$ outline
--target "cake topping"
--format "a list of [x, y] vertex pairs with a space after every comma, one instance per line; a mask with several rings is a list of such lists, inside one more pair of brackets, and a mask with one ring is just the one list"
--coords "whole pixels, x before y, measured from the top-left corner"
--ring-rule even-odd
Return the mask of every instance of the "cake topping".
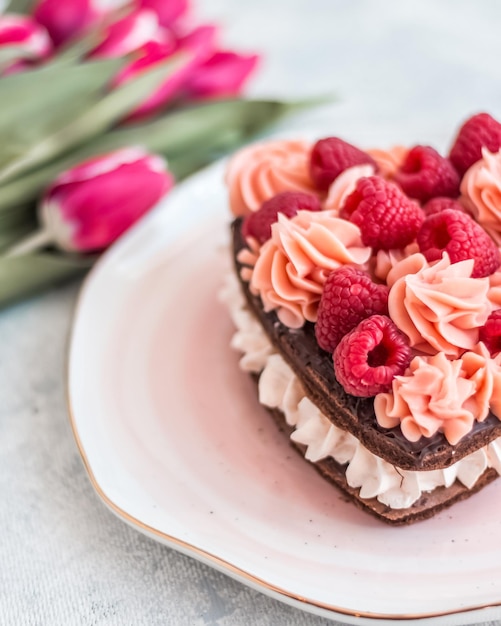
[[248, 215], [245, 219], [242, 226], [242, 234], [246, 237], [252, 237], [262, 244], [271, 237], [271, 225], [277, 221], [278, 212], [288, 217], [292, 217], [296, 215], [299, 210], [319, 211], [321, 208], [320, 200], [317, 196], [307, 193], [301, 192], [285, 191], [265, 201], [257, 211]]
[[317, 322], [315, 326], [315, 333], [318, 344], [323, 349], [332, 353], [344, 335], [353, 329], [364, 319], [376, 314], [388, 315], [388, 289], [386, 285], [374, 283], [371, 278], [366, 272], [350, 266], [343, 266], [329, 274], [325, 283], [319, 305]]
[[484, 343], [492, 356], [497, 355], [501, 350], [501, 309], [498, 309], [490, 314], [484, 326], [479, 329], [479, 340]]
[[468, 260], [453, 264], [445, 252], [443, 258], [433, 265], [428, 264], [422, 254], [415, 254], [395, 266], [388, 276], [388, 281], [391, 286], [388, 301], [390, 317], [401, 330], [409, 337], [411, 346], [422, 352], [429, 353], [440, 351], [449, 356], [456, 357], [464, 350], [471, 349], [478, 341], [479, 327], [484, 325], [491, 311], [491, 305], [487, 298], [489, 287], [489, 278], [471, 278], [474, 261]]
[[317, 193], [309, 174], [309, 166], [310, 144], [303, 141], [278, 140], [259, 144], [255, 144], [241, 150], [230, 160], [226, 173], [226, 180], [229, 190], [230, 207], [234, 216], [243, 216], [258, 210], [264, 201], [283, 191], [301, 191], [309, 193]]
[[449, 157], [455, 168], [461, 176], [477, 161], [481, 158], [481, 150], [483, 146], [492, 152], [497, 152], [501, 147], [501, 124], [498, 122], [487, 113], [480, 113], [468, 119], [460, 129], [457, 137], [451, 149]]
[[472, 277], [477, 278], [488, 276], [496, 271], [501, 264], [500, 253], [496, 245], [486, 232], [468, 214], [452, 209], [448, 209], [427, 217], [417, 235], [417, 240], [420, 250], [424, 254], [428, 261], [435, 261], [442, 257], [443, 252], [447, 252], [452, 264], [467, 259], [474, 259], [474, 265]]
[[408, 196], [424, 202], [436, 196], [457, 197], [459, 193], [460, 177], [451, 162], [442, 156], [433, 148], [429, 146], [416, 146], [407, 153], [406, 157], [398, 170], [394, 175], [394, 179]]
[[327, 211], [316, 212], [300, 211], [291, 220], [279, 213], [278, 220], [272, 227], [272, 237], [260, 248], [250, 281], [250, 290], [256, 295], [260, 295], [265, 311], [276, 310], [280, 321], [290, 328], [297, 328], [303, 326], [305, 320], [315, 322], [317, 318], [317, 310], [324, 282], [331, 271], [345, 264], [361, 265], [367, 261], [371, 251], [362, 244], [359, 228], [347, 221], [337, 218], [333, 212]]
[[375, 171], [374, 166], [365, 164], [367, 165], [354, 166], [343, 171], [330, 186], [327, 197], [324, 203], [324, 209], [329, 210], [334, 210], [339, 213], [346, 199], [355, 189], [358, 181], [362, 178], [374, 175]]
[[488, 414], [490, 406], [499, 412], [501, 396], [501, 368], [497, 362], [490, 358], [485, 346], [479, 344], [474, 351], [466, 352], [461, 359], [449, 360], [443, 352], [427, 357], [418, 356], [413, 359], [405, 375], [396, 377], [393, 382], [392, 393], [379, 394], [375, 399], [374, 406], [378, 423], [385, 428], [391, 428], [399, 425], [405, 437], [411, 441], [418, 441], [422, 436], [431, 437], [437, 432], [443, 432], [448, 442], [454, 445], [471, 430], [474, 420], [483, 421]]
[[433, 198], [424, 204], [422, 208], [426, 216], [435, 215], [433, 214], [439, 213], [447, 209], [452, 209], [460, 211], [466, 213], [467, 211], [465, 207], [457, 200], [447, 197], [440, 196]]
[[360, 227], [364, 244], [379, 249], [403, 248], [413, 241], [424, 219], [424, 215], [417, 203], [409, 199], [396, 185], [377, 176], [372, 176], [358, 181], [354, 192], [348, 196], [340, 213], [341, 217], [349, 220]]
[[475, 417], [471, 410], [465, 406], [467, 400], [473, 396], [476, 387], [475, 382], [466, 378], [461, 372], [462, 360], [448, 360], [443, 351], [429, 357], [415, 357], [410, 364], [409, 371], [403, 376], [399, 376], [394, 379], [392, 387], [393, 394], [383, 393], [375, 397], [374, 406], [378, 423], [385, 428], [391, 428], [399, 425], [405, 437], [411, 441], [418, 441], [422, 436], [430, 437], [439, 431], [443, 432], [447, 440], [453, 445], [471, 430]]
[[403, 373], [406, 369], [411, 358], [411, 352], [407, 339], [387, 316], [381, 315], [374, 315], [359, 323], [354, 329], [342, 338], [335, 351], [333, 357], [336, 377], [347, 393], [360, 397], [370, 397], [390, 389], [395, 376]]
[[493, 154], [484, 148], [482, 152], [482, 158], [475, 163], [465, 174], [461, 184], [461, 191], [468, 206], [477, 222], [487, 231], [497, 244], [501, 246], [501, 150]]
[[387, 179], [392, 179], [394, 175], [401, 165], [407, 154], [409, 148], [398, 145], [386, 150], [375, 148], [367, 150], [367, 152], [375, 161], [377, 165], [379, 175]]
[[357, 165], [370, 164], [376, 169], [376, 164], [373, 158], [366, 153], [352, 145], [336, 137], [330, 137], [319, 140], [315, 144], [311, 152], [310, 163], [310, 169], [311, 177], [318, 189], [323, 191], [327, 191], [334, 180], [346, 169]]

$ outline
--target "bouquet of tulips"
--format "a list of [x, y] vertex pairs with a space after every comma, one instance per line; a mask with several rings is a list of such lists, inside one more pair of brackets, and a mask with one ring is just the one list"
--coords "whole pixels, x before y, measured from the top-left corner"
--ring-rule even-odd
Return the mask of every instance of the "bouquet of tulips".
[[259, 58], [253, 54], [241, 54], [218, 47], [218, 28], [211, 24], [195, 24], [187, 0], [12, 0], [0, 16], [0, 306], [62, 280], [85, 272], [105, 248], [147, 211], [180, 179], [244, 142], [282, 114], [300, 105], [270, 100], [250, 100], [237, 97]]

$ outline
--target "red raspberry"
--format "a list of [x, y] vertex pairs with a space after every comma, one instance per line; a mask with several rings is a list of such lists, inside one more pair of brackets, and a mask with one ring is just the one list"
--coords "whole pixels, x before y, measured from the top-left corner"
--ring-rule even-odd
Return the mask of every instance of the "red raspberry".
[[434, 148], [427, 146], [416, 146], [409, 151], [399, 169], [394, 176], [394, 180], [408, 196], [424, 202], [436, 196], [457, 197], [459, 192], [460, 177], [451, 162], [439, 154]]
[[451, 198], [445, 197], [435, 197], [427, 202], [422, 208], [425, 213], [427, 217], [434, 214], [439, 213], [447, 209], [451, 209], [460, 211], [464, 213], [468, 213], [465, 207], [458, 201]]
[[395, 376], [403, 374], [411, 361], [411, 350], [407, 338], [396, 326], [389, 317], [382, 315], [375, 315], [364, 320], [341, 340], [334, 353], [334, 368], [336, 377], [347, 393], [360, 397], [368, 397], [390, 390]]
[[363, 271], [350, 266], [343, 266], [330, 273], [324, 285], [319, 305], [317, 322], [315, 326], [315, 333], [319, 346], [332, 354], [341, 339], [361, 321], [374, 314], [388, 314], [388, 289], [386, 285], [374, 283], [368, 274]]
[[346, 169], [357, 165], [370, 164], [377, 168], [376, 163], [371, 156], [352, 145], [336, 137], [330, 137], [317, 141], [313, 147], [310, 158], [310, 174], [313, 181], [317, 188], [324, 191], [328, 189], [331, 184], [337, 177], [341, 173]]
[[265, 201], [257, 211], [248, 215], [245, 219], [242, 226], [242, 233], [245, 238], [252, 236], [262, 244], [271, 237], [271, 225], [276, 222], [278, 213], [282, 213], [288, 217], [292, 217], [296, 215], [299, 210], [320, 211], [321, 205], [318, 197], [307, 193], [290, 191], [286, 191], [278, 194], [271, 198]]
[[489, 236], [468, 214], [452, 209], [447, 209], [439, 213], [427, 217], [422, 226], [417, 236], [417, 242], [421, 251], [429, 262], [440, 259], [444, 251], [448, 253], [452, 264], [467, 259], [475, 259], [472, 277], [477, 278], [488, 276], [496, 271], [501, 263], [499, 251], [493, 240]]
[[497, 152], [501, 146], [501, 124], [487, 113], [479, 113], [468, 119], [461, 127], [448, 157], [462, 178], [467, 169], [482, 157], [481, 148], [485, 147], [492, 152]]
[[494, 356], [501, 351], [501, 309], [498, 309], [490, 314], [484, 326], [479, 329], [479, 340], [484, 343], [491, 354], [491, 356]]
[[361, 232], [364, 245], [379, 249], [403, 248], [413, 241], [424, 219], [424, 214], [418, 204], [407, 197], [398, 186], [377, 176], [361, 178], [357, 183], [355, 191], [347, 197], [340, 213], [341, 217], [349, 220], [359, 226]]

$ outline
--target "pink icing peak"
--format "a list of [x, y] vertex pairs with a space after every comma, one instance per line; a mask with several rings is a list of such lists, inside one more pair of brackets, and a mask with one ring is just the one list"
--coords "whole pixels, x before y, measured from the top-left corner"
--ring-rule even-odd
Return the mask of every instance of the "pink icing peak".
[[494, 240], [498, 246], [501, 245], [501, 151], [492, 154], [487, 148], [482, 148], [482, 158], [471, 166], [464, 175], [460, 188], [463, 204], [472, 212], [475, 219], [488, 233]]
[[324, 209], [329, 210], [334, 210], [338, 214], [347, 196], [351, 194], [355, 190], [357, 181], [361, 178], [366, 177], [373, 176], [375, 172], [373, 165], [367, 164], [350, 167], [339, 175], [330, 186], [327, 197], [324, 203]]
[[404, 161], [409, 149], [403, 146], [398, 145], [386, 150], [377, 148], [368, 150], [366, 151], [375, 161], [378, 167], [378, 174], [387, 179], [391, 179]]
[[[288, 327], [299, 328], [307, 321], [316, 322], [317, 311], [323, 285], [330, 271], [344, 264], [364, 264], [370, 256], [370, 249], [362, 245], [360, 230], [356, 225], [336, 217], [333, 211], [312, 212], [308, 211], [299, 211], [297, 215], [290, 219], [279, 213], [278, 222], [272, 226], [272, 236], [260, 249], [250, 276], [250, 288], [253, 294], [260, 295], [265, 311], [277, 310], [278, 318]], [[247, 261], [251, 261], [252, 257], [248, 254]], [[246, 268], [247, 278], [250, 273]]]
[[415, 357], [405, 375], [396, 377], [393, 382], [391, 393], [380, 394], [375, 398], [374, 407], [378, 423], [385, 428], [391, 428], [400, 425], [403, 434], [409, 441], [418, 441], [422, 436], [430, 437], [439, 432], [443, 432], [450, 444], [455, 445], [470, 431], [475, 421], [484, 421], [491, 409], [497, 417], [501, 417], [501, 367], [499, 358], [492, 359], [484, 345], [480, 343], [457, 360], [449, 360], [442, 351], [430, 357]]
[[472, 349], [478, 341], [478, 330], [485, 322], [492, 308], [487, 296], [489, 285], [489, 278], [470, 278], [474, 263], [472, 259], [452, 264], [446, 252], [440, 261], [430, 265], [420, 253], [411, 256], [396, 265], [388, 274], [388, 283], [391, 287], [388, 302], [390, 316], [397, 326], [409, 337], [411, 345], [418, 351], [431, 354], [442, 350], [447, 356], [457, 357], [462, 351]]
[[229, 191], [230, 208], [234, 216], [244, 216], [259, 209], [264, 201], [283, 191], [301, 191], [317, 194], [309, 173], [309, 158], [311, 146], [307, 141], [276, 140], [263, 143], [255, 144], [245, 148], [236, 153], [229, 162], [226, 173], [226, 181]]

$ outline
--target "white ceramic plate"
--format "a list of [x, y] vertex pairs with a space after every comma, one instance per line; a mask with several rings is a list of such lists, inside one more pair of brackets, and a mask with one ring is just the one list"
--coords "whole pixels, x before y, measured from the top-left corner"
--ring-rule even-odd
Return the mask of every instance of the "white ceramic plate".
[[464, 624], [501, 617], [501, 480], [431, 520], [402, 528], [387, 527], [349, 504], [304, 461], [292, 451], [265, 411], [258, 406], [252, 382], [237, 369], [237, 356], [227, 347], [233, 329], [217, 294], [225, 268], [229, 267], [224, 249], [229, 219], [222, 179], [223, 165], [219, 163], [179, 186], [164, 204], [142, 221], [103, 258], [85, 283], [76, 312], [69, 359], [69, 394], [73, 426], [79, 447], [96, 490], [116, 514], [135, 528], [270, 595], [311, 612], [355, 624], [381, 624], [390, 620], [431, 624]]

